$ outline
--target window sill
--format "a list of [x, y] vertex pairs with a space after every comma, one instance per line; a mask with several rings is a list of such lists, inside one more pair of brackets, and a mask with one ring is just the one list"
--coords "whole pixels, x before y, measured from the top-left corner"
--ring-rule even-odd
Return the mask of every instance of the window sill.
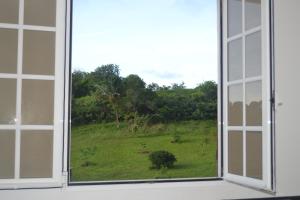
[[28, 190], [24, 189], [16, 190], [6, 190], [0, 191], [0, 196], [4, 199], [18, 199], [29, 200], [40, 199], [49, 200], [54, 198], [60, 200], [60, 199], [69, 200], [90, 199], [88, 200], [108, 199], [112, 200], [123, 199], [139, 200], [143, 199], [150, 200], [156, 199], [157, 200], [178, 200], [187, 199], [191, 200], [206, 199], [230, 199], [253, 198], [272, 197], [272, 195], [249, 188], [221, 180], [214, 181], [179, 182], [159, 183], [124, 184], [106, 185], [69, 186], [62, 188], [40, 189], [34, 189]]

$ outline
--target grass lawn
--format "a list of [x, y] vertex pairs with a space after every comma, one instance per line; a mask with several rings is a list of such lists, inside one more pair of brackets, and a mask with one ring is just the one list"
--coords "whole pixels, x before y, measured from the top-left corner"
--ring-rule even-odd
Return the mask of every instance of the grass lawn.
[[[215, 121], [187, 121], [165, 124], [159, 124], [148, 127], [133, 133], [127, 128], [126, 124], [121, 124], [120, 128], [116, 128], [115, 123], [95, 124], [91, 125], [77, 126], [72, 128], [71, 155], [72, 181], [99, 181], [122, 180], [155, 179], [184, 178], [211, 177], [217, 176], [217, 162], [216, 158], [217, 144], [217, 127]], [[158, 150], [166, 150], [174, 154], [177, 160], [173, 168], [156, 170], [151, 168], [151, 163], [148, 157], [150, 153]], [[180, 135], [180, 142], [176, 143], [172, 142], [174, 139], [174, 135]]]

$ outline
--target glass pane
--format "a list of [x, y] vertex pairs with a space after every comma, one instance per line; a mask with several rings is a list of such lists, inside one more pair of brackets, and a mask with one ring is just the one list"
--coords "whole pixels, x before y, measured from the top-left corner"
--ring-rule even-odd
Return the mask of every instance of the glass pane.
[[53, 154], [53, 135], [52, 131], [35, 131], [29, 130], [31, 131], [21, 131], [21, 147], [20, 170], [20, 178], [52, 178]]
[[25, 0], [24, 5], [24, 24], [31, 25], [49, 26], [54, 27], [56, 22], [56, 0]]
[[9, 179], [14, 178], [14, 174], [15, 152], [15, 131], [13, 130], [0, 130], [0, 179]]
[[262, 55], [261, 48], [261, 31], [257, 32], [247, 36], [246, 39], [246, 45], [245, 49], [246, 53], [245, 60], [246, 58], [246, 64], [245, 68], [246, 72], [246, 76], [247, 78], [250, 77], [260, 76], [262, 72], [261, 61], [262, 63], [261, 53]]
[[238, 34], [242, 33], [242, 0], [228, 0], [228, 37], [231, 37]]
[[228, 136], [228, 172], [232, 174], [241, 175], [243, 175], [243, 136], [242, 131], [229, 131]]
[[22, 93], [22, 125], [53, 125], [54, 100], [54, 81], [48, 80], [23, 80]]
[[15, 123], [16, 113], [16, 80], [14, 79], [0, 79], [0, 124], [13, 124]]
[[26, 30], [28, 31], [24, 31], [24, 35], [23, 58], [23, 73], [25, 74], [54, 75], [55, 65], [55, 32], [39, 31], [30, 31]]
[[246, 169], [246, 175], [249, 177], [253, 178], [262, 179], [262, 133], [260, 132], [247, 132], [246, 141], [246, 161], [247, 165]]
[[245, 3], [245, 21], [246, 30], [248, 30], [252, 28], [254, 28], [261, 25], [261, 0], [246, 0]]
[[241, 84], [237, 85], [229, 86], [228, 91], [228, 125], [231, 126], [242, 126], [243, 124], [243, 88]]
[[1, 0], [0, 3], [0, 23], [11, 23], [16, 24], [18, 23], [19, 5], [19, 0]]
[[243, 78], [243, 58], [242, 43], [242, 39], [237, 39], [239, 40], [235, 40], [228, 43], [228, 80], [231, 81], [238, 80]]
[[247, 83], [246, 86], [246, 125], [249, 126], [261, 126], [262, 124], [262, 86], [261, 81], [255, 81], [257, 82]]
[[0, 29], [0, 73], [16, 73], [17, 71], [17, 60], [18, 42], [18, 32], [17, 30], [7, 29]]

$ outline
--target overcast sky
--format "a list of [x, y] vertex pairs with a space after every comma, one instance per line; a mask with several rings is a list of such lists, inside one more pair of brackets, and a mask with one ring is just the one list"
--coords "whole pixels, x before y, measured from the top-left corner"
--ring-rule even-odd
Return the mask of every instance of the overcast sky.
[[194, 87], [205, 80], [217, 80], [217, 9], [215, 0], [74, 0], [73, 51], [73, 70], [93, 71], [97, 66], [105, 64], [116, 64], [120, 66], [121, 76], [126, 76], [130, 74], [137, 74], [148, 84], [154, 82], [160, 85], [170, 85], [173, 83], [178, 83], [185, 82], [187, 87]]

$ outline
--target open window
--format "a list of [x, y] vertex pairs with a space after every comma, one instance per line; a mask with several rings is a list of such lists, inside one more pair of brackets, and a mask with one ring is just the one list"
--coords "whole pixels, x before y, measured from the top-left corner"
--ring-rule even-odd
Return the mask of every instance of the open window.
[[270, 189], [271, 187], [271, 118], [271, 112], [270, 51], [269, 10], [269, 2], [261, 0], [225, 0], [223, 6], [223, 59], [224, 72], [222, 76], [224, 81], [223, 86], [224, 95], [223, 99], [224, 113], [224, 147], [223, 151], [224, 155], [224, 179], [264, 189]]
[[64, 5], [63, 1], [50, 0], [1, 0], [0, 5], [0, 91], [1, 95], [0, 106], [0, 188], [16, 188], [61, 186], [62, 152], [62, 144], [63, 96], [63, 89], [60, 85], [63, 83], [64, 63]]
[[73, 41], [71, 115], [70, 176], [71, 184], [84, 184], [88, 182], [106, 183], [115, 182], [174, 181], [212, 179], [218, 178], [218, 161], [217, 150], [218, 142], [217, 119], [217, 67], [217, 1], [190, 1], [121, 1], [117, 0], [101, 1], [96, 0], [87, 2], [79, 0], [73, 0]]
[[[272, 136], [272, 94], [271, 59], [270, 0], [219, 0], [220, 10], [220, 63], [219, 80], [211, 78], [205, 80], [216, 80], [197, 86], [193, 83], [187, 87], [179, 82], [171, 87], [165, 87], [145, 82], [136, 75], [120, 74], [118, 66], [107, 62], [99, 63], [100, 68], [92, 72], [69, 71], [71, 38], [70, 29], [71, 11], [65, 8], [72, 1], [40, 0], [0, 0], [0, 184], [0, 188], [58, 187], [67, 182], [61, 178], [69, 172], [70, 181], [80, 181], [151, 180], [173, 180], [177, 181], [198, 180], [199, 176], [223, 178], [230, 181], [262, 189], [273, 189]], [[151, 32], [160, 36], [164, 36], [170, 46], [157, 50], [179, 60], [183, 58], [180, 52], [191, 58], [197, 58], [197, 51], [190, 53], [197, 48], [197, 28], [201, 23], [197, 24], [199, 8], [203, 5], [198, 0], [198, 6], [184, 5], [179, 13], [171, 12], [167, 16], [174, 27], [182, 25], [168, 32], [162, 21], [156, 20], [157, 26], [166, 32]], [[173, 152], [175, 146], [182, 146], [183, 153], [177, 149], [174, 153], [178, 163], [187, 159], [196, 163], [175, 165], [180, 173], [167, 172], [168, 166], [158, 165], [161, 169], [145, 176], [139, 172], [117, 174], [121, 170], [131, 170], [130, 162], [118, 166], [112, 163], [115, 158], [111, 156], [127, 144], [118, 145], [121, 139], [126, 142], [127, 135], [120, 131], [120, 127], [135, 135], [131, 151], [141, 158], [148, 170], [150, 166], [147, 158], [153, 148], [164, 150], [168, 145]], [[90, 88], [88, 76], [102, 78], [112, 85], [121, 83], [122, 89], [127, 88], [125, 92], [121, 90], [116, 91], [100, 82], [93, 86], [93, 94], [89, 92], [82, 96], [84, 92], [81, 86], [76, 89], [75, 78], [82, 86]], [[161, 116], [151, 110], [153, 95], [162, 95], [165, 102], [174, 103], [178, 111], [170, 112], [170, 108], [159, 110], [165, 114]], [[144, 9], [152, 12], [140, 12], [131, 5], [127, 6], [135, 15], [137, 21], [139, 14], [143, 14], [151, 25], [153, 15], [162, 12], [152, 1], [152, 5], [143, 5]], [[76, 123], [83, 123], [82, 118], [77, 118], [75, 124], [69, 126], [70, 111], [83, 114], [93, 122], [109, 123], [103, 126], [89, 125], [80, 128]], [[102, 18], [117, 17], [114, 21], [106, 21], [106, 29], [115, 24], [122, 26], [118, 31], [130, 30], [123, 22], [127, 19], [129, 13], [123, 12], [121, 16], [105, 13]], [[161, 140], [166, 141], [165, 146], [158, 142], [146, 143], [139, 139], [148, 137], [153, 140], [161, 130], [168, 132], [162, 135]], [[219, 137], [217, 137], [216, 82], [218, 82], [219, 93]], [[111, 148], [107, 129], [115, 129], [116, 145]], [[174, 76], [171, 70], [162, 72], [158, 71], [147, 71], [157, 76]], [[153, 123], [148, 135], [139, 134], [144, 130], [145, 121]], [[177, 45], [176, 40], [189, 30], [192, 35]], [[90, 104], [94, 104], [98, 110], [96, 116], [90, 112], [85, 112], [83, 108], [94, 109]], [[68, 141], [68, 134], [73, 128], [77, 142]], [[114, 52], [122, 50], [122, 48], [111, 48], [108, 44], [102, 52]], [[162, 118], [175, 120], [166, 125], [156, 124]], [[95, 170], [97, 177], [85, 172], [100, 166], [105, 170]], [[101, 1], [108, 3], [104, 7], [114, 10], [116, 5], [110, 1]], [[100, 158], [107, 158], [106, 162], [98, 162], [97, 150], [101, 150]], [[134, 39], [150, 43], [147, 39], [135, 34]], [[124, 53], [134, 47], [128, 43]], [[71, 101], [79, 110], [70, 109]], [[90, 143], [83, 144], [85, 137], [89, 137]], [[110, 154], [104, 151], [101, 147], [110, 148]], [[107, 38], [107, 42], [116, 42], [115, 38]], [[197, 122], [200, 118], [210, 119], [205, 122]], [[134, 66], [129, 73], [134, 73], [138, 66]], [[198, 73], [192, 73], [191, 80], [197, 77]], [[69, 167], [68, 158], [70, 153], [72, 162]], [[104, 37], [105, 33], [99, 31], [99, 37]], [[217, 160], [217, 146], [219, 146], [219, 160]], [[130, 158], [126, 151], [122, 151], [125, 157]], [[150, 52], [157, 47], [153, 43], [151, 47]], [[117, 9], [125, 9], [122, 3]], [[71, 87], [76, 92], [71, 96]], [[96, 143], [101, 145], [96, 148], [92, 147]], [[145, 116], [143, 112], [149, 113], [150, 117]], [[96, 134], [93, 127], [101, 132]], [[73, 85], [68, 87], [73, 77]], [[177, 105], [173, 98], [181, 102]], [[117, 32], [112, 32], [108, 35], [113, 36]], [[133, 36], [127, 31], [127, 37]], [[96, 140], [100, 134], [102, 140]], [[146, 24], [140, 22], [141, 28]], [[108, 79], [107, 74], [114, 75]], [[188, 17], [184, 19], [184, 12]], [[201, 78], [198, 83], [206, 79]], [[212, 37], [209, 32], [206, 36]], [[150, 58], [143, 55], [146, 60]], [[136, 32], [131, 29], [131, 34]]]

